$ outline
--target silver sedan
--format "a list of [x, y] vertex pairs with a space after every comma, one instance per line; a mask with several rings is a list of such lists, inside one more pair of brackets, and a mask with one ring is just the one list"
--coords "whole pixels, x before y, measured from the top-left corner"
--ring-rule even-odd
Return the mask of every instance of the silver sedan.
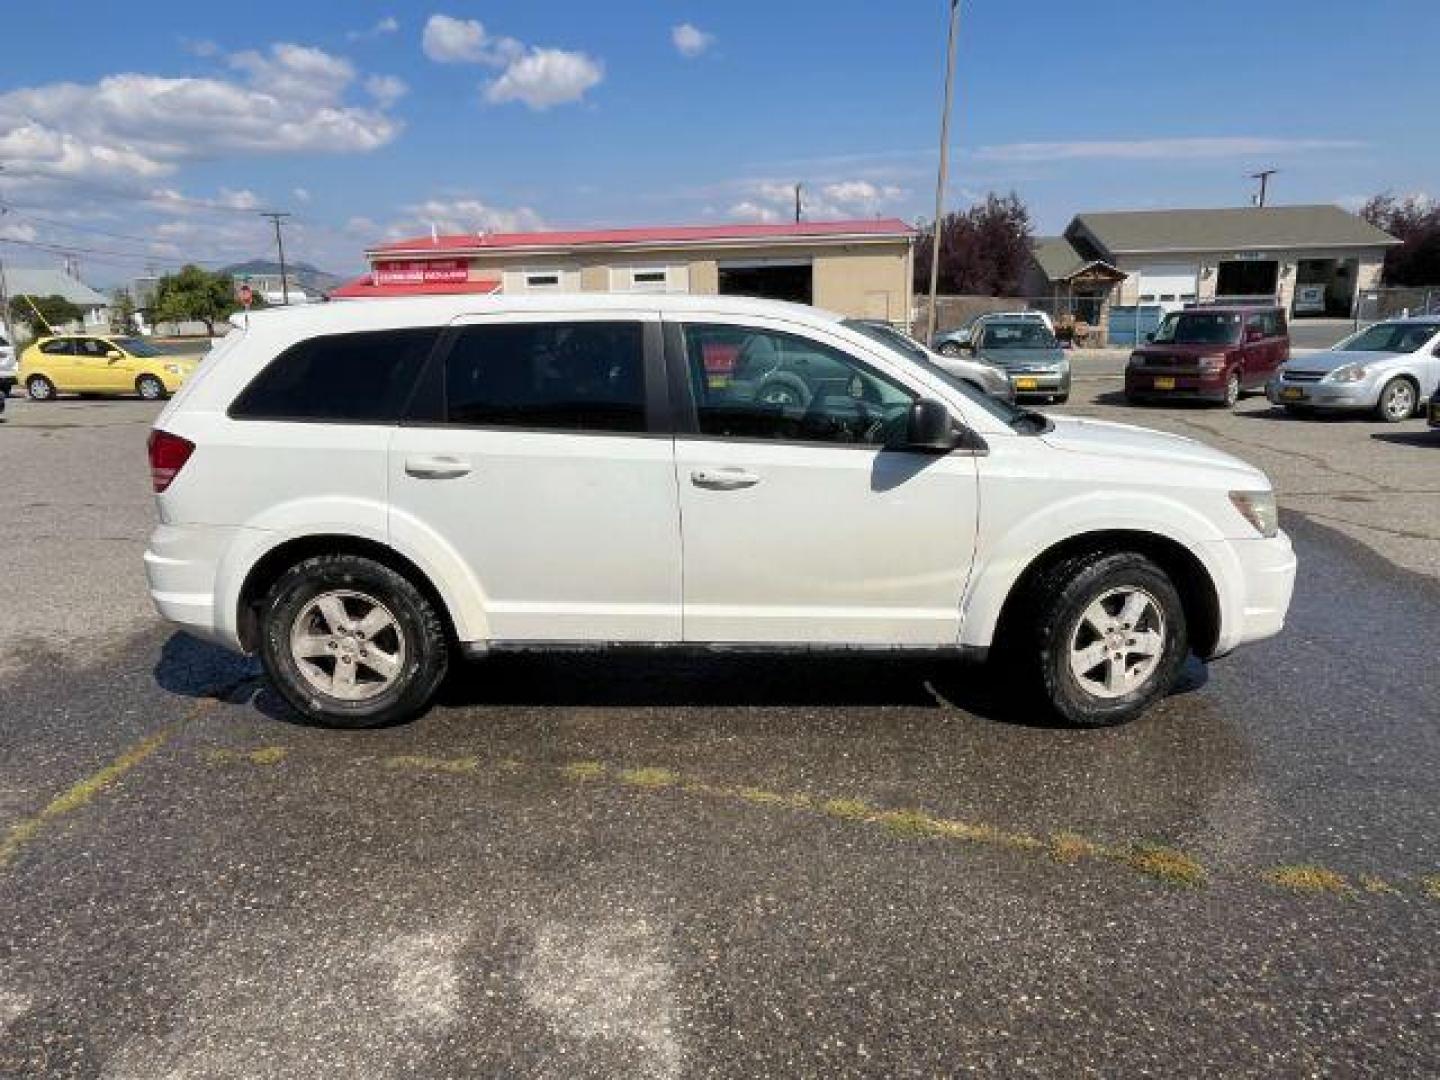
[[1396, 423], [1416, 415], [1440, 384], [1440, 317], [1392, 319], [1370, 326], [1335, 345], [1331, 349], [1292, 359], [1283, 365], [1266, 387], [1266, 396], [1273, 403], [1296, 415], [1316, 411], [1373, 411], [1380, 420]]

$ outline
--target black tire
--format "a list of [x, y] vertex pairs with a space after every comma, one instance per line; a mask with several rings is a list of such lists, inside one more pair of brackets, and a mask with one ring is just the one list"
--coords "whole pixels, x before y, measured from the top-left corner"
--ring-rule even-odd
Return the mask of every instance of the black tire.
[[55, 400], [57, 393], [56, 388], [52, 381], [42, 375], [33, 375], [26, 380], [26, 388], [29, 398], [33, 401], [39, 402]]
[[[290, 706], [308, 722], [334, 728], [366, 728], [401, 723], [426, 711], [447, 670], [449, 653], [444, 626], [433, 604], [411, 580], [378, 562], [355, 555], [328, 555], [307, 559], [284, 573], [270, 588], [261, 606], [261, 659], [272, 684]], [[392, 684], [374, 697], [355, 702], [324, 693], [308, 682], [290, 648], [290, 632], [312, 601], [322, 594], [337, 590], [355, 593], [383, 605], [395, 618], [395, 634], [403, 636], [404, 660]]]
[[1227, 378], [1222, 405], [1226, 408], [1233, 408], [1240, 400], [1242, 388], [1240, 375], [1239, 371], [1231, 371]]
[[[1090, 553], [1062, 561], [1040, 575], [1031, 589], [1030, 626], [1018, 628], [1022, 641], [1019, 660], [1031, 669], [1047, 704], [1060, 719], [1072, 726], [1086, 728], [1116, 725], [1132, 720], [1172, 688], [1190, 648], [1183, 605], [1171, 579], [1152, 560], [1133, 552]], [[1089, 693], [1071, 670], [1070, 651], [1084, 613], [1094, 602], [1113, 590], [1125, 588], [1142, 589], [1154, 602], [1164, 622], [1163, 644], [1159, 660], [1147, 678], [1127, 694], [1110, 699]]]
[[1403, 376], [1399, 376], [1390, 380], [1381, 390], [1375, 410], [1376, 416], [1382, 421], [1389, 423], [1399, 423], [1412, 417], [1415, 413], [1419, 397], [1415, 384]]
[[1052, 403], [1058, 405], [1063, 405], [1067, 403], [1069, 399], [1069, 392], [1057, 395], [1052, 398]]
[[143, 399], [149, 401], [158, 401], [163, 400], [169, 395], [162, 381], [157, 376], [147, 374], [141, 376], [136, 380], [135, 387], [137, 394]]
[[1306, 418], [1312, 415], [1312, 410], [1302, 405], [1288, 404], [1284, 404], [1282, 407], [1285, 413], [1293, 418]]

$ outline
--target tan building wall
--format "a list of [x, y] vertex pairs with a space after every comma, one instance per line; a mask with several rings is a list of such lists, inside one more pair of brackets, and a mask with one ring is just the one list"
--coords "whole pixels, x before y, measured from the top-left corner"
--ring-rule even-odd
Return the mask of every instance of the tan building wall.
[[710, 296], [719, 292], [720, 268], [725, 262], [811, 262], [814, 304], [848, 316], [878, 318], [901, 324], [909, 321], [912, 303], [912, 245], [904, 240], [878, 243], [796, 244], [703, 249], [662, 248], [640, 251], [531, 255], [510, 251], [471, 257], [470, 280], [501, 279], [507, 292], [524, 292], [526, 273], [559, 273], [564, 287], [584, 291], [626, 291], [632, 270], [668, 268], [666, 290]]

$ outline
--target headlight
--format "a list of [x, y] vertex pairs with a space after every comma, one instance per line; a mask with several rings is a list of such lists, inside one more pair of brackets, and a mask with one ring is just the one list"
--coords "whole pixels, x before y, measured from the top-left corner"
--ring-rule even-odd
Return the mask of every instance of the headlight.
[[1349, 363], [1335, 369], [1326, 377], [1326, 381], [1345, 383], [1359, 382], [1367, 377], [1369, 371], [1363, 364], [1355, 363]]
[[1216, 373], [1222, 371], [1225, 365], [1225, 361], [1223, 357], [1203, 357], [1199, 362], [1199, 366], [1200, 370], [1210, 373]]
[[1230, 501], [1240, 513], [1263, 537], [1272, 538], [1278, 534], [1278, 510], [1273, 490], [1265, 491], [1233, 491], [1229, 493]]
[[164, 370], [169, 373], [175, 375], [179, 375], [183, 374], [183, 368], [178, 364], [164, 364]]

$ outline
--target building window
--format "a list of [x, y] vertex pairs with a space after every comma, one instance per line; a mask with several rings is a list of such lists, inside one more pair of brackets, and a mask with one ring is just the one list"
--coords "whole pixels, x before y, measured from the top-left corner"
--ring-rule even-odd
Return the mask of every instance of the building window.
[[559, 272], [545, 271], [525, 274], [525, 284], [527, 289], [559, 289], [561, 281]]

